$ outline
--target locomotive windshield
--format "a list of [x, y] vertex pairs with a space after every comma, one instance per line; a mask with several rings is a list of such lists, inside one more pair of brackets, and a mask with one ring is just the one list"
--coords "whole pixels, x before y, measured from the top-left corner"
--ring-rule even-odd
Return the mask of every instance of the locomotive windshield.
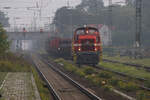
[[76, 34], [78, 35], [82, 35], [85, 34], [84, 30], [77, 30]]
[[94, 28], [80, 28], [76, 30], [76, 35], [78, 35], [91, 34], [92, 35], [93, 33], [93, 35], [98, 33], [98, 30]]

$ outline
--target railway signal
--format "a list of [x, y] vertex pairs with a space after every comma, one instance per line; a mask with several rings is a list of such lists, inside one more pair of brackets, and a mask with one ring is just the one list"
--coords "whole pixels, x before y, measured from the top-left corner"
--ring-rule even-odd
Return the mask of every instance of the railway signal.
[[27, 32], [25, 28], [23, 28], [23, 32]]
[[137, 58], [142, 58], [141, 43], [141, 39], [142, 25], [141, 27], [142, 21], [141, 23], [142, 19], [142, 0], [136, 0], [136, 16], [135, 14], [136, 19], [135, 17], [136, 27], [135, 39], [135, 43], [134, 47], [135, 46], [134, 52], [134, 56], [135, 60]]
[[42, 27], [40, 30], [40, 33], [44, 32], [43, 31]]

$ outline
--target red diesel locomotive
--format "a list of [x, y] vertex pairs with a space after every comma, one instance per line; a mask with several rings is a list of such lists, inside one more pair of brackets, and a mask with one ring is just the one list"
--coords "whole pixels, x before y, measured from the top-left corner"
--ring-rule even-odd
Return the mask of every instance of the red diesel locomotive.
[[72, 55], [75, 62], [80, 65], [83, 64], [91, 64], [95, 65], [99, 62], [102, 55], [102, 50], [101, 43], [100, 34], [98, 30], [99, 29], [97, 29], [93, 27], [83, 27], [76, 29], [76, 30], [73, 37], [72, 46]]

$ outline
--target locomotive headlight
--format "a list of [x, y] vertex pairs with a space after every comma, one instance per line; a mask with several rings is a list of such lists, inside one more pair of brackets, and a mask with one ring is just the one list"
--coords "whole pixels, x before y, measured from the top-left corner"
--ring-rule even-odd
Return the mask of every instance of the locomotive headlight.
[[97, 46], [97, 44], [94, 44], [94, 46]]
[[78, 48], [78, 51], [81, 51], [81, 48]]
[[95, 48], [95, 52], [96, 51], [99, 49]]
[[89, 34], [89, 30], [87, 28], [85, 31], [86, 34]]
[[60, 48], [57, 49], [60, 50]]

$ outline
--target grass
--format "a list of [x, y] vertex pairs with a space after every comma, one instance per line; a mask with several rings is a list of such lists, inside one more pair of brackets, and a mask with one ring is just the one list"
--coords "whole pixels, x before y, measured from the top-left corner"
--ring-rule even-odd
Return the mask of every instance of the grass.
[[124, 73], [133, 77], [144, 78], [148, 80], [150, 80], [150, 73], [146, 72], [145, 70], [141, 69], [140, 70], [133, 67], [127, 66], [122, 64], [110, 63], [106, 62], [103, 62], [99, 63], [100, 66], [105, 68], [110, 69], [114, 71], [116, 71]]
[[137, 91], [138, 89], [137, 83], [136, 85], [134, 82], [130, 82], [124, 83], [126, 82], [119, 81], [118, 83], [118, 87], [123, 90], [127, 92]]
[[24, 60], [22, 56], [17, 56], [11, 53], [7, 53], [9, 54], [6, 54], [2, 56], [0, 56], [0, 72], [30, 72], [31, 71], [31, 67], [29, 63]]
[[81, 70], [87, 75], [90, 75], [94, 73], [96, 73], [95, 69], [94, 69], [90, 67], [87, 66]]
[[103, 55], [103, 58], [106, 59], [112, 60], [115, 61], [119, 61], [125, 63], [139, 64], [140, 65], [149, 66], [150, 68], [150, 58], [137, 59], [133, 59], [129, 57], [125, 56], [126, 57], [115, 56], [111, 57], [106, 55]]
[[87, 66], [85, 66], [81, 68], [78, 67], [68, 62], [63, 59], [57, 59], [54, 61], [58, 63], [61, 64], [59, 63], [63, 64], [64, 69], [68, 71], [72, 72], [80, 76], [81, 77], [85, 78], [91, 82], [95, 85], [100, 86], [100, 87], [105, 85], [106, 82], [107, 84], [107, 80], [103, 77], [100, 76], [104, 76], [108, 78], [110, 77], [107, 72], [103, 72], [97, 73], [95, 69], [91, 67]]
[[[135, 80], [129, 82], [125, 82], [121, 81], [119, 77], [118, 77], [114, 74], [110, 72], [104, 71], [95, 71], [95, 69], [91, 67], [86, 66], [81, 68], [75, 66], [68, 62], [63, 59], [56, 59], [55, 62], [57, 62], [59, 64], [61, 63], [66, 70], [74, 73], [80, 76], [81, 77], [85, 78], [91, 82], [95, 85], [100, 87], [104, 89], [104, 91], [112, 91], [113, 88], [116, 88], [122, 91], [127, 93], [129, 92], [133, 93], [133, 91], [136, 95], [134, 96], [138, 99], [136, 100], [148, 100], [150, 92], [144, 91], [144, 93], [142, 92], [141, 91], [137, 84], [133, 81]], [[130, 75], [141, 77], [150, 78], [150, 73], [148, 73], [142, 70], [143, 71], [140, 71], [132, 67], [126, 67], [122, 65], [118, 65], [110, 63], [100, 63], [106, 68], [112, 69], [116, 71], [119, 71], [127, 73]], [[139, 74], [141, 75], [138, 75]]]
[[0, 87], [7, 73], [5, 72], [0, 72]]
[[108, 79], [112, 78], [113, 75], [108, 72], [104, 71], [100, 73], [98, 73], [99, 78], [100, 77], [102, 77]]
[[140, 92], [139, 90], [136, 94], [136, 100], [150, 100], [149, 97], [150, 99], [150, 93], [146, 92], [142, 90]]
[[5, 62], [4, 60], [2, 61], [1, 59], [0, 64], [0, 71], [3, 72], [30, 72], [30, 68], [31, 66], [27, 64], [21, 62], [17, 62], [17, 60], [15, 63], [7, 60]]

